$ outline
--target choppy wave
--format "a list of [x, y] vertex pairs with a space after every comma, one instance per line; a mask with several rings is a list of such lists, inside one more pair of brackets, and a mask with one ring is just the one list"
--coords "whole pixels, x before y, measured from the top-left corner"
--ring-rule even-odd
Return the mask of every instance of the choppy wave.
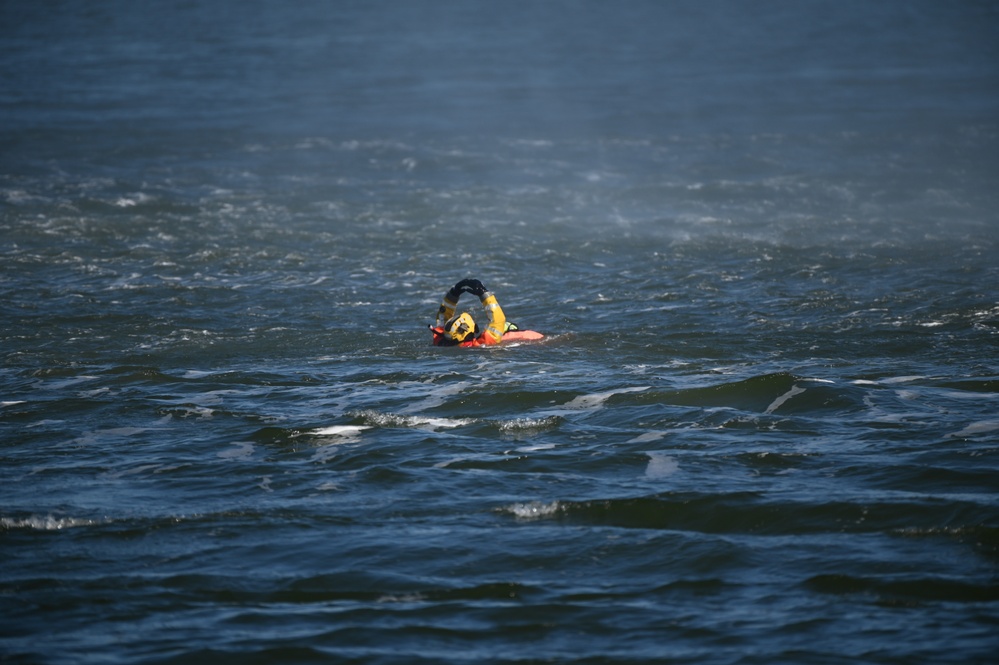
[[43, 516], [31, 516], [18, 518], [8, 517], [0, 517], [0, 529], [8, 530], [19, 529], [26, 529], [42, 531], [56, 531], [94, 525], [100, 521], [87, 518], [64, 517], [51, 515]]
[[599, 500], [516, 503], [498, 509], [522, 520], [558, 519], [566, 522], [640, 529], [659, 529], [707, 533], [784, 535], [822, 533], [903, 532], [917, 527], [909, 526], [915, 521], [946, 529], [949, 523], [960, 525], [975, 524], [978, 519], [987, 519], [990, 513], [987, 499], [977, 500], [967, 495], [965, 502], [955, 501], [945, 506], [935, 506], [933, 501], [897, 498], [891, 500], [846, 502], [830, 500], [826, 501], [777, 500], [756, 492], [718, 493], [707, 495], [680, 492], [648, 496]]

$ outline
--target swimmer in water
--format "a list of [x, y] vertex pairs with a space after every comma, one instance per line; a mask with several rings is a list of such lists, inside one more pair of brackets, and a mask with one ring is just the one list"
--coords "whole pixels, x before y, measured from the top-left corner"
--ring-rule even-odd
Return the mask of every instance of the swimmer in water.
[[[437, 314], [436, 325], [429, 326], [433, 334], [433, 344], [437, 346], [449, 346], [472, 347], [499, 344], [507, 332], [517, 330], [517, 326], [507, 322], [503, 311], [492, 292], [486, 290], [481, 281], [474, 279], [464, 279], [455, 284], [445, 295]], [[471, 315], [466, 312], [456, 315], [455, 311], [460, 297], [464, 293], [470, 293], [478, 297], [482, 305], [489, 313], [489, 322], [485, 330], [481, 331]]]

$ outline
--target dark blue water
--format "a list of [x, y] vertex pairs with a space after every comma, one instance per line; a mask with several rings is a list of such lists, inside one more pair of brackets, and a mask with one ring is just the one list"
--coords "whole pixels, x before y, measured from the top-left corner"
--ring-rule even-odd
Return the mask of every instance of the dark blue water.
[[[0, 24], [0, 661], [15, 663], [992, 663], [999, 652], [999, 13], [996, 2], [630, 2], [3, 3]], [[427, 330], [445, 290], [471, 275], [495, 292], [509, 319], [547, 334], [546, 341], [469, 350], [432, 348]]]

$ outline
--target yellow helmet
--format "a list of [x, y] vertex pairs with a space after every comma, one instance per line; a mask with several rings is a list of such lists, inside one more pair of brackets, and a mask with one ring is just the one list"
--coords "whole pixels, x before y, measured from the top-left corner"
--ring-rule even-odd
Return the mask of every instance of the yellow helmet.
[[453, 317], [444, 324], [444, 329], [447, 336], [452, 340], [458, 343], [464, 342], [473, 335], [475, 328], [475, 321], [468, 312], [464, 312], [459, 315]]

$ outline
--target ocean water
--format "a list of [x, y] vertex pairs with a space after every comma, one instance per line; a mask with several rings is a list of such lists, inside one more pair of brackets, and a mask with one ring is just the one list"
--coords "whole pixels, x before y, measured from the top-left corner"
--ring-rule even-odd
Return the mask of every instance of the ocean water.
[[[693, 2], [220, 2], [7, 2], [0, 5], [0, 655], [2, 663], [992, 663], [999, 652], [999, 7], [996, 2]], [[427, 330], [445, 290], [463, 277], [481, 278], [516, 323], [546, 333], [545, 341], [468, 350], [432, 348]]]

